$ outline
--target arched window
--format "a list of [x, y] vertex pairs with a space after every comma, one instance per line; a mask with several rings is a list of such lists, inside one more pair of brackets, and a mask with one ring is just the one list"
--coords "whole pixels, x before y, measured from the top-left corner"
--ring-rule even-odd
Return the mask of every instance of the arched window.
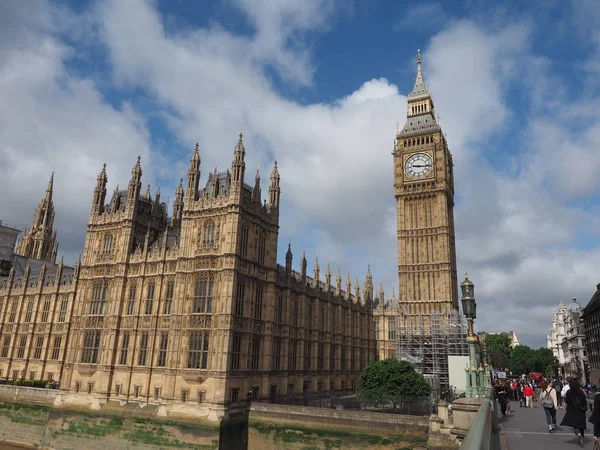
[[247, 223], [243, 223], [241, 230], [240, 255], [243, 259], [248, 257], [248, 251], [249, 231], [249, 227]]
[[105, 280], [104, 282], [95, 283], [93, 287], [92, 295], [92, 299], [90, 303], [89, 314], [92, 315], [104, 315], [106, 311], [106, 307], [108, 291], [108, 284]]
[[266, 237], [265, 233], [261, 233], [259, 237], [258, 256], [257, 260], [259, 264], [263, 264], [263, 266], [265, 262], [266, 242]]
[[214, 295], [214, 281], [211, 277], [211, 279], [198, 279], [196, 283], [192, 313], [212, 313], [212, 306]]
[[108, 252], [112, 250], [113, 246], [113, 239], [112, 235], [108, 234], [106, 234], [104, 238], [103, 251]]
[[213, 221], [207, 221], [204, 226], [203, 237], [203, 248], [213, 248], [215, 244], [215, 239], [216, 227]]

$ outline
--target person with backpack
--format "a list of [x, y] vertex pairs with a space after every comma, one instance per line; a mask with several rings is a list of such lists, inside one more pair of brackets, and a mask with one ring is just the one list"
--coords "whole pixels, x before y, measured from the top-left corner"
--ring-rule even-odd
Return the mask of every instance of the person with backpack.
[[585, 441], [586, 418], [587, 404], [587, 399], [577, 379], [573, 379], [569, 381], [569, 388], [565, 398], [565, 404], [566, 414], [561, 422], [561, 426], [573, 427], [575, 434], [578, 436], [579, 444], [583, 448]]
[[540, 401], [545, 413], [549, 432], [552, 433], [556, 428], [556, 419], [557, 397], [556, 389], [550, 384], [545, 380], [542, 385], [542, 389], [540, 395]]
[[600, 449], [600, 394], [596, 394], [594, 398], [593, 412], [588, 421], [593, 424], [594, 441], [594, 449]]

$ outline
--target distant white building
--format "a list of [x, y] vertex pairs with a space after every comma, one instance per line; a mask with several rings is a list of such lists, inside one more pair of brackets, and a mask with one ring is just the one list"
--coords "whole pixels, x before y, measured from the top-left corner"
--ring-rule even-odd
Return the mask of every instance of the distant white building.
[[513, 331], [509, 331], [509, 336], [511, 339], [511, 348], [513, 348], [519, 345], [521, 345], [519, 340], [515, 332]]
[[572, 303], [568, 308], [561, 299], [558, 309], [552, 314], [552, 327], [547, 337], [547, 346], [559, 360], [559, 376], [569, 378], [576, 377], [587, 383], [587, 378], [586, 368], [588, 360], [587, 352], [585, 344], [585, 336], [583, 326], [581, 319], [582, 310], [581, 306], [574, 297]]

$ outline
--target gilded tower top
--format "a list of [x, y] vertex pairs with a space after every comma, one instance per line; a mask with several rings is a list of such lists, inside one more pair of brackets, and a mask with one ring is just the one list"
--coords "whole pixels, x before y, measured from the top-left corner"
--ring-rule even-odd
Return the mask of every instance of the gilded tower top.
[[415, 83], [412, 92], [408, 94], [408, 100], [407, 119], [403, 129], [396, 134], [397, 139], [429, 133], [441, 130], [435, 119], [434, 110], [434, 105], [428, 87], [425, 83], [423, 78], [421, 66], [421, 53], [418, 49], [417, 60], [417, 73]]
[[427, 99], [430, 95], [428, 87], [425, 83], [422, 75], [421, 66], [421, 56], [420, 49], [418, 49], [417, 58], [417, 74], [414, 86], [412, 92], [408, 96], [409, 102], [415, 100]]

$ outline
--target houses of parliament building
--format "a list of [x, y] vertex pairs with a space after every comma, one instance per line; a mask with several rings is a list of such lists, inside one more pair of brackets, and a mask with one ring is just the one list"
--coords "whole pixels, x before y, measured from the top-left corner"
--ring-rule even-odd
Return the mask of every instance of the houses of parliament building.
[[[379, 329], [377, 316], [386, 312], [383, 290], [374, 298], [373, 279], [369, 269], [362, 287], [333, 273], [328, 265], [323, 272], [317, 259], [309, 277], [305, 255], [300, 260], [300, 271], [294, 271], [291, 247], [287, 249], [284, 266], [277, 265], [280, 201], [280, 175], [275, 161], [266, 198], [262, 194], [258, 171], [253, 185], [246, 183], [245, 147], [240, 133], [230, 170], [209, 172], [204, 188], [200, 186], [201, 160], [197, 143], [192, 154], [187, 175], [176, 190], [170, 218], [159, 192], [143, 191], [141, 159], [133, 167], [127, 189], [107, 193], [107, 165], [102, 168], [94, 187], [83, 255], [72, 268], [57, 260], [52, 174], [45, 195], [36, 209], [31, 227], [21, 231], [0, 224], [0, 378], [58, 380], [64, 401], [98, 406], [110, 399], [164, 404], [176, 411], [193, 411], [210, 414], [210, 410], [246, 397], [250, 391], [255, 399], [291, 398], [319, 392], [353, 389], [359, 374], [369, 361], [390, 356], [385, 330]], [[417, 81], [410, 97], [406, 128], [396, 136], [394, 155], [395, 186], [398, 211], [399, 305], [410, 311], [454, 308], [457, 302], [454, 246], [452, 160], [443, 136], [433, 114], [433, 105], [422, 79], [419, 54]]]

